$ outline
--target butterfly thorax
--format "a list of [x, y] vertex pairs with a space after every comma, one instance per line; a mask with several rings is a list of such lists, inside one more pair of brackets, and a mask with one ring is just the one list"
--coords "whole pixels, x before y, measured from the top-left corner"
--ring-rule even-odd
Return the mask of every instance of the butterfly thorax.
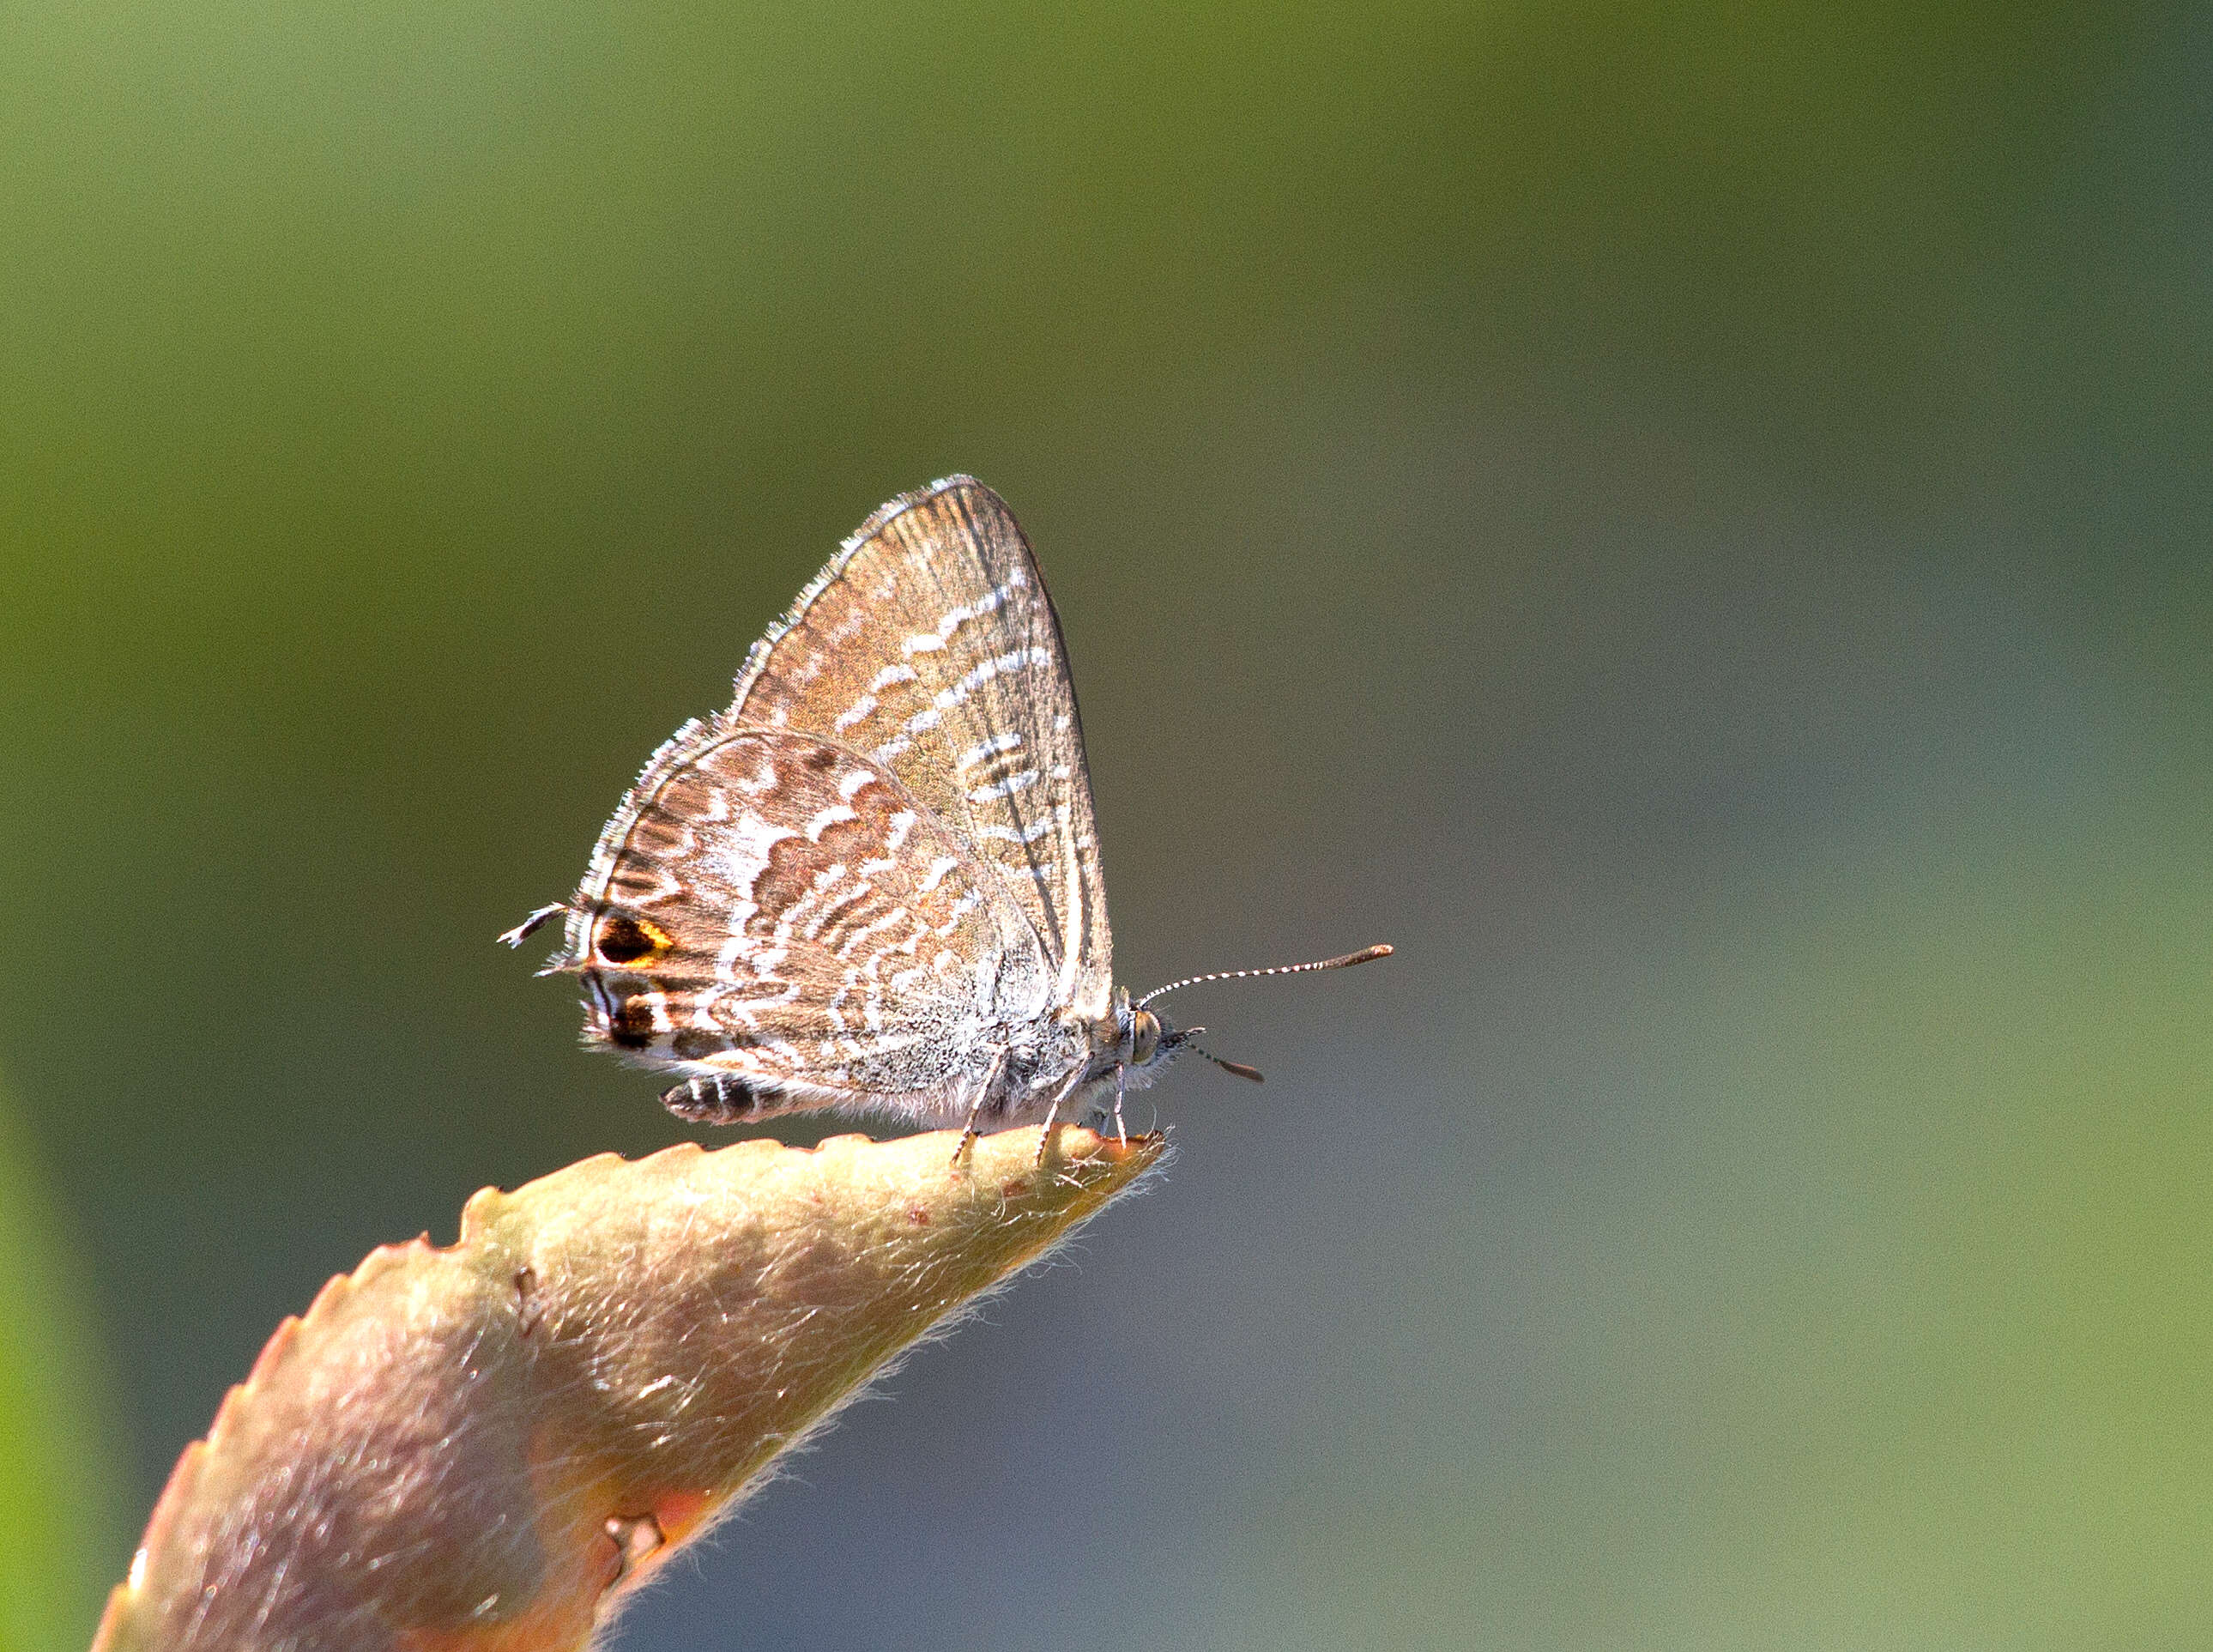
[[1185, 1039], [1155, 1013], [1131, 1006], [1126, 989], [1117, 987], [1104, 1013], [1089, 1016], [1070, 1009], [1055, 1017], [1057, 1023], [1082, 1039], [1056, 1039], [1057, 1070], [1048, 1069], [1021, 1093], [1006, 1097], [1008, 1110], [998, 1116], [1003, 1123], [1021, 1123], [1043, 1118], [1058, 1102], [1064, 1116], [1110, 1109], [1119, 1090], [1145, 1088], [1178, 1052]]

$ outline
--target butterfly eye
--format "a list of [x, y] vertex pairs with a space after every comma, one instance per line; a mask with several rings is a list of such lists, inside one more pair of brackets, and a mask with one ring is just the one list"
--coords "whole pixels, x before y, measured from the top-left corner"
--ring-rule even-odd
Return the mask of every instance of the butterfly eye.
[[611, 965], [624, 966], [668, 949], [674, 943], [667, 933], [649, 921], [617, 912], [600, 920], [594, 945], [600, 958]]
[[1140, 1010], [1135, 1013], [1131, 1026], [1132, 1059], [1136, 1064], [1142, 1066], [1150, 1062], [1155, 1054], [1161, 1034], [1160, 1021], [1150, 1012]]

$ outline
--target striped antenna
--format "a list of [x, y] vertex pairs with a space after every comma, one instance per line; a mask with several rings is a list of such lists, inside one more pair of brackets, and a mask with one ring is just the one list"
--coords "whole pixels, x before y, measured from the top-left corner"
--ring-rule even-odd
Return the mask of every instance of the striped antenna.
[[1215, 972], [1182, 979], [1152, 991], [1137, 1001], [1137, 1008], [1142, 1008], [1157, 997], [1190, 985], [1213, 981], [1343, 968], [1392, 955], [1393, 948], [1387, 944], [1378, 944], [1336, 958], [1291, 966]]
[[1187, 1046], [1213, 1064], [1235, 1075], [1257, 1083], [1265, 1082], [1263, 1075], [1256, 1069], [1246, 1064], [1220, 1058], [1193, 1045]]
[[1204, 1026], [1179, 1029], [1164, 1038], [1163, 1047], [1189, 1050], [1228, 1071], [1255, 1082], [1265, 1082], [1264, 1076], [1256, 1068], [1218, 1057], [1196, 1045], [1195, 1037], [1208, 1031]]

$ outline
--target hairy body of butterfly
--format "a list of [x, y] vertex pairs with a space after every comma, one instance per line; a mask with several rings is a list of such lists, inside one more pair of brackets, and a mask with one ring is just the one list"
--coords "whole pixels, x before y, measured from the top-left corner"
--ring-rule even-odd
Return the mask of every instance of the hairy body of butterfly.
[[1004, 502], [973, 478], [954, 477], [891, 502], [869, 518], [750, 655], [729, 710], [686, 726], [655, 754], [604, 830], [578, 893], [503, 937], [515, 944], [548, 917], [566, 912], [564, 945], [547, 968], [581, 978], [587, 1044], [683, 1077], [662, 1099], [683, 1116], [723, 1124], [820, 1107], [876, 1112], [921, 1125], [997, 1128], [1113, 1106], [1174, 1055], [1188, 1039], [1111, 984], [1111, 944], [1080, 723], [1060, 628], [1029, 546]]

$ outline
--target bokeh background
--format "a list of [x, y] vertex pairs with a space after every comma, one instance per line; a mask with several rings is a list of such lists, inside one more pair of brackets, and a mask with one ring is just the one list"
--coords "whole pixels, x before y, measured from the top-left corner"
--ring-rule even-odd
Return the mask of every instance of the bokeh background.
[[491, 937], [570, 886], [626, 780], [679, 721], [720, 704], [748, 643], [881, 499], [959, 467], [1003, 491], [1041, 547], [1082, 686], [1125, 982], [1396, 942], [1394, 962], [1346, 976], [1194, 991], [1175, 1007], [1271, 1077], [1257, 1092], [1195, 1063], [1147, 1099], [1181, 1144], [1172, 1174], [863, 1405], [626, 1620], [618, 1648], [2168, 1648], [2213, 1639], [2213, 21], [2204, 9], [2098, 5], [636, 5], [88, 1], [0, 11], [0, 936], [13, 966], [0, 1021], [0, 1642], [27, 1652], [81, 1646], [165, 1473], [279, 1320], [381, 1241], [452, 1231], [471, 1190], [680, 1138], [649, 1079], [576, 1051], [571, 996]]

